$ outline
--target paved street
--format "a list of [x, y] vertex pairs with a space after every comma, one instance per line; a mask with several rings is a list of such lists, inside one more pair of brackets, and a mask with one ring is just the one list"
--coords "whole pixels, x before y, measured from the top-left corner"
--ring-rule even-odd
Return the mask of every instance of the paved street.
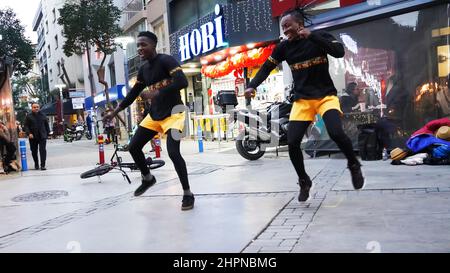
[[[134, 197], [132, 193], [140, 182], [139, 172], [130, 172], [131, 185], [125, 182], [119, 172], [109, 173], [101, 178], [101, 184], [96, 177], [84, 180], [79, 178], [80, 173], [93, 167], [98, 160], [97, 146], [90, 140], [64, 144], [61, 139], [48, 142], [48, 171], [31, 171], [0, 177], [0, 211], [2, 222], [0, 229], [0, 252], [207, 252], [220, 253], [259, 252], [450, 252], [450, 168], [446, 166], [391, 166], [389, 161], [363, 161], [367, 184], [363, 191], [352, 191], [349, 173], [341, 156], [324, 157], [306, 160], [306, 167], [315, 184], [312, 200], [302, 204], [297, 202], [298, 187], [295, 180], [295, 174], [286, 152], [271, 152], [258, 161], [250, 162], [237, 155], [232, 142], [205, 142], [205, 152], [199, 155], [195, 141], [182, 141], [182, 151], [187, 162], [191, 187], [196, 196], [195, 209], [181, 212], [181, 187], [164, 145], [162, 156], [167, 165], [153, 172], [159, 182], [141, 197]], [[111, 156], [112, 146], [107, 145], [105, 157]], [[130, 160], [129, 154], [124, 153], [124, 160]], [[28, 164], [32, 165], [30, 154]]]

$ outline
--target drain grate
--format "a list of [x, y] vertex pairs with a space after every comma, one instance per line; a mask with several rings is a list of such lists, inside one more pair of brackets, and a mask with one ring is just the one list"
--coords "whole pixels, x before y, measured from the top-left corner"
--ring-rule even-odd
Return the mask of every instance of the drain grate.
[[68, 196], [68, 192], [66, 191], [53, 190], [51, 191], [44, 191], [25, 194], [17, 196], [12, 199], [12, 201], [17, 202], [30, 202], [47, 200], [56, 199], [64, 196]]

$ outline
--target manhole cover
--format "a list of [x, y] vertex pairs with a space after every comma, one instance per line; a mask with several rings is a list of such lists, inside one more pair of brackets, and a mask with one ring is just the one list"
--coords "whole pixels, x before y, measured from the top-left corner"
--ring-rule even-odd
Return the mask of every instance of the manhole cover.
[[31, 193], [17, 196], [12, 199], [12, 201], [17, 202], [30, 202], [47, 200], [56, 199], [64, 196], [68, 196], [68, 192], [64, 191], [52, 190], [54, 191], [44, 191]]

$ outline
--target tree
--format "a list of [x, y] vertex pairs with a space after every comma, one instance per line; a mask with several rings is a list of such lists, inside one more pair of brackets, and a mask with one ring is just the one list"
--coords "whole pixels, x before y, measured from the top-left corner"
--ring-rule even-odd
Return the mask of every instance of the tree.
[[86, 50], [88, 64], [89, 76], [89, 80], [91, 87], [91, 95], [95, 97], [95, 86], [93, 82], [90, 54], [90, 47], [96, 47], [95, 51], [103, 53], [103, 58], [99, 70], [104, 69], [103, 67], [106, 57], [116, 51], [117, 47], [113, 40], [123, 33], [118, 24], [121, 14], [120, 9], [113, 4], [112, 0], [102, 0], [94, 1], [82, 0], [78, 1], [65, 2], [63, 8], [59, 9], [60, 15], [58, 19], [58, 24], [62, 25], [64, 30], [65, 43], [63, 47], [64, 53], [68, 56], [75, 54], [83, 54]]
[[31, 44], [31, 41], [24, 37], [24, 27], [20, 23], [12, 9], [8, 9], [4, 10], [0, 10], [0, 35], [3, 37], [0, 41], [0, 57], [5, 56], [13, 57], [13, 69], [15, 75], [26, 75], [31, 70], [32, 64], [32, 60], [34, 56], [34, 50]]
[[21, 99], [22, 95], [31, 98], [31, 101], [38, 101], [43, 105], [51, 101], [51, 97], [50, 99], [51, 94], [48, 90], [48, 86], [42, 78], [38, 77], [18, 76], [12, 78], [12, 93], [14, 105], [14, 108], [17, 113], [17, 119], [22, 122], [25, 115], [29, 110], [29, 101]]

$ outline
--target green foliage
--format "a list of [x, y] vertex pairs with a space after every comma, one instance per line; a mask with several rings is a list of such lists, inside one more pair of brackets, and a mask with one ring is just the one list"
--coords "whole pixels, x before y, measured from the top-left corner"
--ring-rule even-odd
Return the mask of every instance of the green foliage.
[[80, 1], [71, 1], [64, 4], [63, 8], [59, 9], [60, 15], [58, 19], [58, 24], [62, 25], [64, 30], [64, 35], [66, 41], [63, 47], [64, 53], [68, 56], [75, 54], [81, 54], [85, 51], [87, 46], [97, 46], [96, 52], [103, 52], [106, 56], [116, 51], [117, 47], [113, 40], [123, 33], [118, 24], [122, 12], [113, 4], [112, 0], [98, 0], [94, 1], [82, 0]]
[[26, 75], [31, 69], [32, 65], [32, 61], [34, 54], [34, 50], [31, 44], [31, 41], [24, 37], [24, 27], [20, 23], [12, 9], [8, 9], [4, 10], [0, 10], [0, 35], [2, 35], [2, 40], [0, 40], [0, 57], [4, 56], [8, 56], [14, 59], [13, 67], [15, 75]]
[[20, 96], [26, 96], [33, 101], [38, 101], [42, 104], [45, 104], [50, 101], [48, 86], [45, 85], [45, 81], [39, 77], [33, 77], [22, 76], [18, 77], [14, 77], [12, 80], [12, 90], [13, 100], [16, 107], [20, 105]]

